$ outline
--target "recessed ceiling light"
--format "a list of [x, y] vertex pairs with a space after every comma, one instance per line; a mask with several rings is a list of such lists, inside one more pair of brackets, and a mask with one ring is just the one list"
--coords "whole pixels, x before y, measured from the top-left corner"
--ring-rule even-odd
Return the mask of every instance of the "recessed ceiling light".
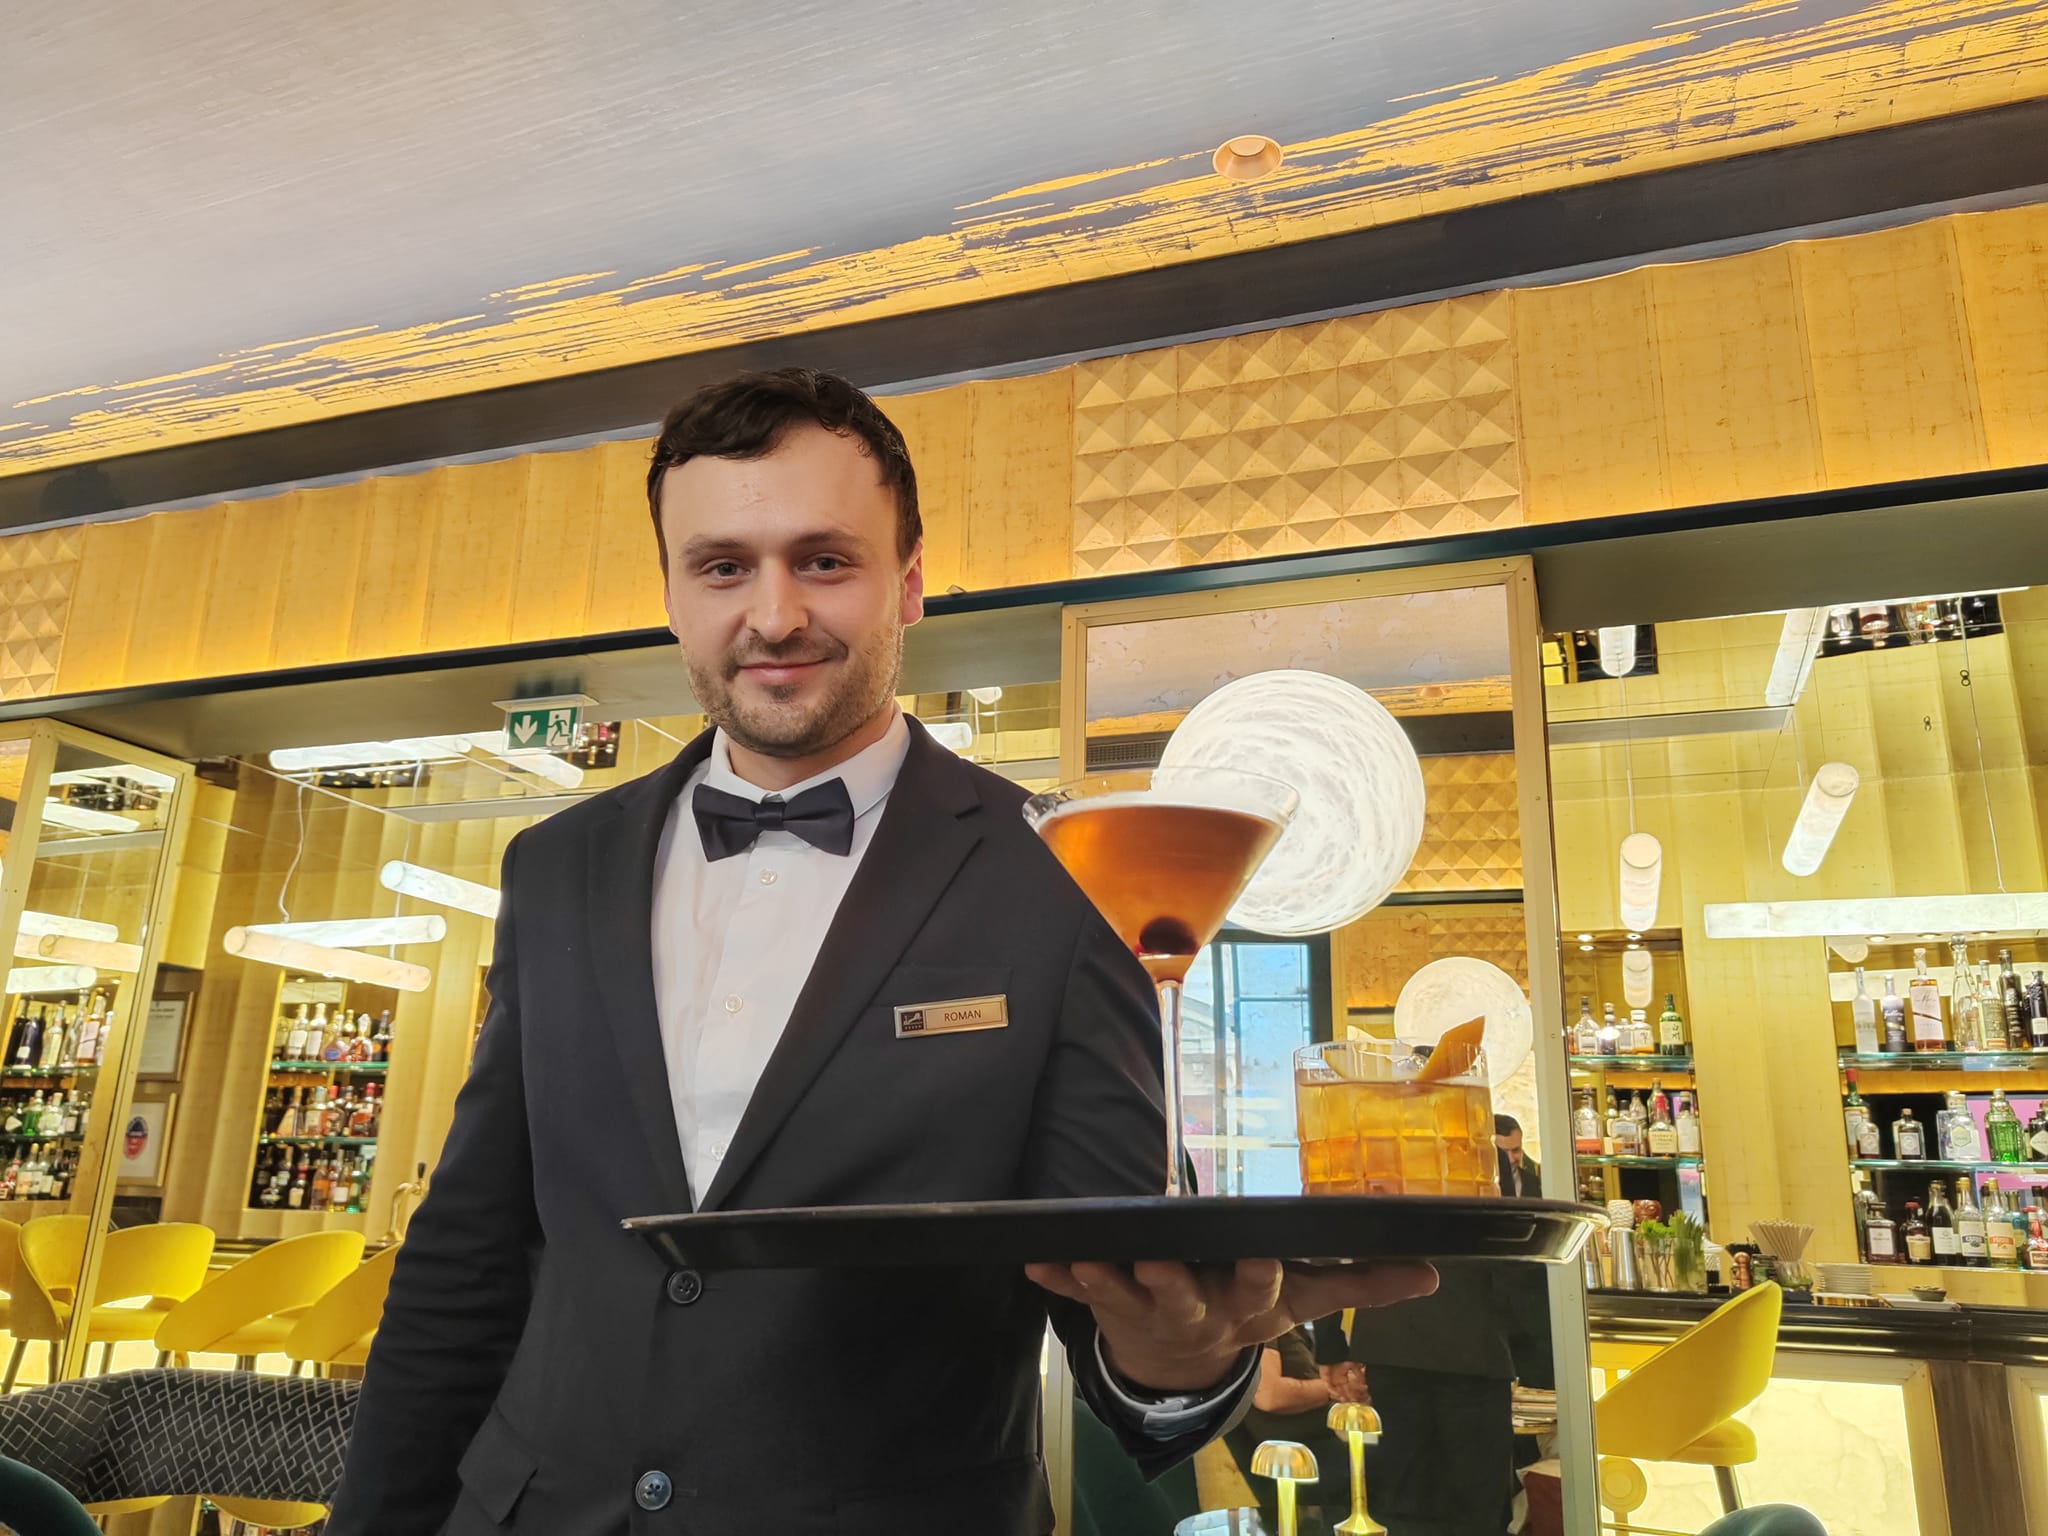
[[1593, 938], [1592, 933], [1581, 933], [1577, 935], [1577, 940], [1583, 944], [1587, 944], [1591, 942]]
[[1590, 952], [1595, 947], [1590, 943], [1583, 943], [1578, 947], [1583, 951]]
[[1268, 177], [1280, 168], [1284, 156], [1280, 146], [1271, 137], [1261, 134], [1247, 134], [1231, 138], [1215, 151], [1211, 161], [1217, 173], [1231, 180], [1248, 182]]
[[1869, 936], [1868, 942], [1875, 944], [1879, 944], [1887, 942], [1886, 936], [1881, 934], [1874, 934]]
[[1627, 937], [1631, 940], [1640, 940], [1642, 936], [1639, 932], [1630, 932]]

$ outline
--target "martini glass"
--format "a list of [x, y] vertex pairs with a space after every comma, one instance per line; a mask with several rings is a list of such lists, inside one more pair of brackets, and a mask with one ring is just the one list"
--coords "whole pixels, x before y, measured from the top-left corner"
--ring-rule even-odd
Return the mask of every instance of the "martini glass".
[[1152, 977], [1158, 992], [1162, 1027], [1168, 1196], [1185, 1194], [1181, 1173], [1184, 1137], [1179, 1088], [1181, 989], [1196, 953], [1213, 939], [1234, 903], [1282, 834], [1299, 801], [1295, 790], [1283, 782], [1225, 768], [1162, 768], [1148, 772], [1116, 773], [1069, 782], [1032, 798], [1024, 807], [1025, 817]]

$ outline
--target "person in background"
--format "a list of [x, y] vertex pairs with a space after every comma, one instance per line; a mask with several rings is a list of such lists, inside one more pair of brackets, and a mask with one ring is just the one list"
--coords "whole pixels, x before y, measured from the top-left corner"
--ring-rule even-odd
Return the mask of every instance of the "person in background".
[[1523, 1131], [1518, 1121], [1512, 1116], [1497, 1113], [1494, 1118], [1494, 1143], [1497, 1149], [1499, 1182], [1502, 1194], [1509, 1197], [1537, 1198], [1541, 1196], [1540, 1170], [1536, 1162], [1527, 1157], [1523, 1149]]

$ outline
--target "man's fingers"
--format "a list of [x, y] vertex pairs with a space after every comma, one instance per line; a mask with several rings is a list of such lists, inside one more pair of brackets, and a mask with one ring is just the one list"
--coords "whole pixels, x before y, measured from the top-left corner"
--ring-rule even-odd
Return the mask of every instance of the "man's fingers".
[[1188, 1266], [1174, 1261], [1141, 1261], [1133, 1266], [1133, 1278], [1149, 1296], [1152, 1309], [1165, 1321], [1176, 1324], [1195, 1324], [1207, 1314], [1209, 1304], [1201, 1286]]
[[1347, 1308], [1382, 1306], [1432, 1294], [1437, 1288], [1438, 1276], [1432, 1265], [1419, 1262], [1390, 1262], [1323, 1270], [1297, 1270], [1287, 1273], [1282, 1292], [1282, 1309], [1298, 1320], [1320, 1318]]
[[1031, 1265], [1026, 1267], [1026, 1277], [1045, 1289], [1098, 1310], [1126, 1316], [1139, 1317], [1150, 1313], [1154, 1305], [1152, 1293], [1114, 1265], [1095, 1263], [1077, 1263], [1069, 1266]]

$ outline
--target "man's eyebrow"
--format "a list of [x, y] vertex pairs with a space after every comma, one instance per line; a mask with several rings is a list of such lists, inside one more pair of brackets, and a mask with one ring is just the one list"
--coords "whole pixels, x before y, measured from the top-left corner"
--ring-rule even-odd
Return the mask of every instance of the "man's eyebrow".
[[693, 565], [716, 559], [741, 557], [752, 552], [746, 542], [735, 537], [699, 535], [687, 540], [679, 554], [679, 561]]

